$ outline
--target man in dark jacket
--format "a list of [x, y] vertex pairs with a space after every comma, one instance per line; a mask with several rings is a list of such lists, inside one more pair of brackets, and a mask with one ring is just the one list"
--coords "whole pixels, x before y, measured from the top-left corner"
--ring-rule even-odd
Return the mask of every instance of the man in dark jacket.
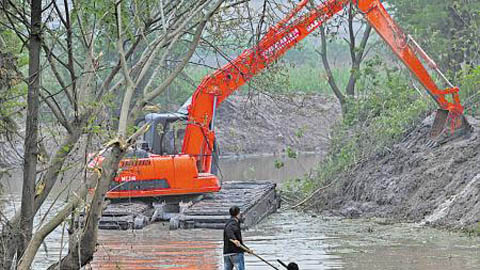
[[244, 255], [245, 250], [241, 247], [247, 247], [243, 244], [240, 225], [242, 218], [239, 207], [233, 205], [229, 211], [231, 218], [226, 222], [224, 230], [224, 248], [223, 252], [224, 256], [224, 270], [233, 270], [234, 268], [237, 270], [245, 270]]

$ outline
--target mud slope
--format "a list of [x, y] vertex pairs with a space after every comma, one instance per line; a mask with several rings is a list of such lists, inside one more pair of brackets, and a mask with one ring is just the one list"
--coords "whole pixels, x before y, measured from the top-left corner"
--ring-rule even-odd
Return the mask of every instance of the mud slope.
[[444, 144], [430, 147], [427, 139], [432, 120], [430, 116], [415, 130], [406, 135], [403, 141], [395, 145], [388, 154], [378, 155], [360, 164], [351, 173], [340, 176], [337, 180], [337, 189], [328, 194], [326, 198], [318, 198], [318, 206], [323, 208], [330, 212], [350, 217], [384, 217], [403, 220], [409, 220], [434, 225], [456, 228], [476, 228], [480, 219], [480, 146], [479, 123], [475, 119], [469, 118], [475, 130], [467, 137], [459, 138]]
[[218, 118], [215, 124], [215, 131], [222, 155], [243, 154], [262, 154], [266, 153], [273, 154], [283, 152], [288, 146], [296, 151], [326, 153], [329, 141], [328, 136], [335, 121], [341, 117], [340, 108], [335, 98], [326, 96], [296, 96], [292, 97], [282, 96], [272, 97], [262, 94], [253, 97], [243, 96], [232, 96], [222, 103], [218, 111]]

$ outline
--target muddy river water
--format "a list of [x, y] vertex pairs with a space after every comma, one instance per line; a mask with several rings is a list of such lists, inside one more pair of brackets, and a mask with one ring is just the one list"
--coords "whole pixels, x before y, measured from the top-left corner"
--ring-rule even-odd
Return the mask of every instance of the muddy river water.
[[[377, 221], [328, 219], [307, 214], [288, 211], [282, 211], [272, 216], [256, 227], [244, 233], [245, 242], [252, 249], [267, 260], [275, 263], [278, 258], [285, 262], [294, 261], [304, 270], [334, 269], [423, 269], [427, 270], [446, 269], [480, 269], [480, 243], [478, 239], [466, 237], [460, 234], [444, 232], [420, 227], [413, 224], [383, 225]], [[99, 251], [92, 264], [93, 269], [192, 269], [213, 270], [222, 269], [222, 231], [207, 230], [168, 231], [160, 224], [156, 224], [141, 232], [126, 231], [122, 232], [101, 232]], [[272, 269], [255, 257], [246, 255], [247, 269]]]
[[[272, 215], [255, 227], [244, 232], [245, 243], [264, 258], [279, 266], [276, 260], [280, 259], [285, 262], [296, 261], [303, 270], [336, 269], [432, 269], [480, 269], [480, 238], [470, 237], [460, 233], [455, 233], [423, 227], [417, 224], [389, 224], [383, 220], [354, 220], [322, 217], [311, 213], [303, 213], [282, 209], [277, 213]], [[88, 269], [184, 269], [215, 270], [223, 269], [222, 254], [222, 231], [198, 229], [169, 231], [168, 224], [155, 223], [140, 231], [100, 231], [98, 251]], [[296, 159], [283, 159], [285, 166], [279, 169], [275, 169], [274, 162], [282, 158], [268, 157], [230, 158], [222, 160], [222, 172], [224, 179], [276, 179], [280, 182], [286, 179], [301, 176], [315, 164], [316, 156], [303, 155]], [[66, 252], [66, 248], [62, 248], [62, 227], [58, 229], [48, 237], [45, 245], [38, 254], [33, 269], [44, 269]], [[2, 196], [4, 212], [19, 206], [17, 185], [9, 183], [9, 195]], [[272, 269], [254, 256], [246, 255], [246, 269]]]

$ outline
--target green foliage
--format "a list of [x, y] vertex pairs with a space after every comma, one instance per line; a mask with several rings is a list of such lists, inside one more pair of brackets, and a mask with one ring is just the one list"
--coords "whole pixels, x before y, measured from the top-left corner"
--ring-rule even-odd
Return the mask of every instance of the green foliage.
[[[297, 66], [303, 65], [315, 67], [318, 66], [322, 66], [320, 58], [319, 51], [321, 43], [317, 32], [314, 32], [303, 40], [293, 49], [288, 51], [283, 58], [287, 63]], [[328, 42], [328, 50], [327, 52], [329, 59], [333, 60], [331, 64], [342, 65], [350, 63], [349, 47], [347, 43], [340, 38], [334, 36]]]
[[300, 128], [295, 132], [295, 136], [298, 138], [303, 138], [305, 133], [305, 131], [309, 130], [308, 129], [308, 125], [304, 125], [304, 126]]
[[21, 44], [12, 31], [8, 30], [2, 31], [0, 28], [0, 111], [0, 133], [5, 133], [7, 134], [13, 132], [18, 128], [14, 120], [15, 114], [21, 110], [25, 105], [25, 99], [23, 98], [26, 94], [27, 90], [27, 85], [22, 82], [22, 76], [20, 72], [23, 67], [28, 63], [28, 54], [23, 53], [19, 53]]
[[[326, 79], [323, 75], [323, 69], [316, 67], [304, 65], [297, 66], [286, 64], [272, 67], [261, 74], [253, 78], [251, 82], [239, 90], [240, 93], [246, 91], [252, 90], [265, 92], [273, 94], [297, 94], [301, 93], [312, 94], [331, 94], [331, 92]], [[176, 78], [170, 87], [155, 100], [155, 103], [164, 108], [169, 104], [176, 104], [177, 106], [183, 104], [192, 94], [205, 76], [212, 73], [213, 70], [205, 67], [189, 66], [183, 74]], [[348, 69], [334, 69], [334, 75], [342, 82], [347, 82], [349, 74]], [[299, 130], [297, 136], [302, 136], [302, 130]], [[158, 81], [163, 80], [159, 76]]]
[[[287, 52], [285, 56], [276, 63], [270, 66], [260, 74], [252, 78], [239, 92], [252, 91], [257, 91], [266, 92], [270, 94], [297, 94], [301, 93], [312, 94], [331, 94], [330, 88], [323, 67], [319, 61], [317, 50], [318, 44], [318, 37], [312, 37], [307, 38], [294, 49]], [[190, 65], [180, 76], [176, 78], [171, 87], [154, 101], [164, 109], [169, 104], [181, 105], [192, 94], [205, 76], [214, 72], [214, 68], [196, 65]], [[345, 43], [341, 41], [333, 40], [329, 54], [336, 64], [348, 61], [348, 48]], [[340, 87], [345, 88], [350, 75], [349, 68], [344, 65], [333, 65], [332, 71]], [[235, 50], [227, 48], [224, 54], [239, 55], [242, 50]], [[157, 85], [163, 79], [162, 75], [158, 77], [153, 85]], [[200, 55], [208, 54], [206, 50], [198, 49]], [[181, 55], [183, 51], [177, 53]], [[299, 134], [301, 137], [301, 130]]]
[[342, 122], [337, 124], [333, 132], [329, 152], [311, 177], [306, 177], [301, 181], [290, 182], [286, 187], [292, 191], [307, 194], [316, 188], [332, 181], [336, 175], [346, 171], [362, 160], [376, 153], [387, 151], [390, 146], [401, 138], [404, 133], [421, 119], [429, 109], [430, 101], [419, 96], [418, 91], [408, 88], [405, 78], [397, 74], [395, 75], [390, 74], [379, 81], [378, 87], [370, 89], [370, 94], [349, 101], [349, 111], [345, 114]]
[[[330, 87], [328, 84], [328, 80], [323, 69], [317, 66], [301, 65], [299, 66], [291, 66], [288, 70], [288, 87], [282, 91], [289, 92], [318, 93], [330, 93]], [[348, 68], [336, 68], [332, 70], [334, 76], [339, 83], [339, 88], [345, 88], [346, 84], [350, 75]]]
[[297, 156], [298, 156], [296, 151], [294, 150], [289, 146], [286, 149], [286, 153], [288, 158], [292, 158], [293, 159], [297, 158]]
[[401, 25], [419, 41], [427, 52], [428, 52], [442, 65], [443, 69], [453, 74], [461, 70], [461, 66], [467, 65], [480, 62], [480, 37], [478, 34], [480, 31], [480, 1], [452, 0], [439, 0], [435, 1], [423, 0], [393, 0], [389, 1], [395, 8], [395, 16]]
[[464, 71], [459, 77], [460, 77], [459, 83], [460, 87], [460, 95], [462, 103], [465, 108], [465, 113], [474, 116], [478, 117], [480, 114], [480, 65], [472, 69], [467, 72]]
[[72, 147], [72, 145], [65, 145], [62, 147], [62, 151], [65, 153], [69, 153], [71, 151]]
[[285, 165], [283, 161], [279, 160], [275, 160], [274, 163], [275, 168], [279, 169], [283, 167], [285, 166], [283, 165]]
[[[330, 88], [326, 74], [320, 60], [318, 49], [319, 44], [318, 37], [310, 36], [304, 40], [294, 49], [287, 52], [282, 61], [270, 67], [264, 72], [253, 79], [252, 83], [255, 88], [275, 94], [276, 93], [289, 94], [293, 93], [320, 94], [332, 94]], [[340, 88], [345, 88], [347, 84], [350, 74], [350, 70], [344, 63], [348, 63], [348, 54], [344, 53], [349, 51], [344, 42], [333, 39], [328, 53], [331, 60], [332, 58], [332, 72]]]
[[477, 222], [477, 223], [471, 226], [464, 229], [463, 230], [464, 233], [471, 237], [479, 237], [480, 235], [480, 222]]

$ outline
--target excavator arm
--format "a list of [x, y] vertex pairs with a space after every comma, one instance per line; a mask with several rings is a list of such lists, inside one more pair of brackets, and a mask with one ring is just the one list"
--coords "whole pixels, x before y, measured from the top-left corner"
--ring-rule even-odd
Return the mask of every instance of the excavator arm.
[[[406, 35], [387, 12], [382, 4], [379, 0], [358, 0], [353, 1], [369, 23], [389, 46], [398, 57], [416, 77], [440, 107], [437, 113], [431, 132], [431, 137], [435, 139], [445, 132], [446, 121], [450, 122], [450, 128], [451, 132], [467, 129], [469, 125], [463, 115], [464, 108], [461, 104], [459, 94], [459, 88], [454, 86], [439, 69], [437, 65], [424, 51], [410, 35]], [[438, 73], [448, 86], [446, 89], [440, 89], [434, 81], [424, 65], [418, 57], [419, 55], [429, 67]]]
[[[254, 48], [248, 49], [236, 58], [210, 75], [206, 76], [193, 94], [191, 104], [188, 109], [188, 120], [183, 144], [182, 152], [196, 158], [199, 172], [209, 172], [211, 167], [212, 151], [214, 144], [214, 125], [216, 108], [231, 94], [275, 61], [334, 15], [343, 10], [346, 5], [353, 3], [371, 25], [427, 90], [440, 107], [439, 113], [433, 127], [432, 136], [436, 136], [443, 132], [447, 116], [449, 116], [452, 130], [459, 129], [468, 124], [463, 116], [463, 110], [458, 93], [459, 89], [451, 84], [440, 71], [437, 66], [410, 36], [406, 36], [385, 9], [380, 0], [327, 0], [297, 18], [294, 17], [306, 8], [310, 0], [302, 0], [282, 21], [270, 28], [266, 34]], [[449, 88], [443, 90], [438, 87], [427, 70], [425, 66], [417, 55], [424, 59], [427, 65], [436, 71], [447, 81]]]

